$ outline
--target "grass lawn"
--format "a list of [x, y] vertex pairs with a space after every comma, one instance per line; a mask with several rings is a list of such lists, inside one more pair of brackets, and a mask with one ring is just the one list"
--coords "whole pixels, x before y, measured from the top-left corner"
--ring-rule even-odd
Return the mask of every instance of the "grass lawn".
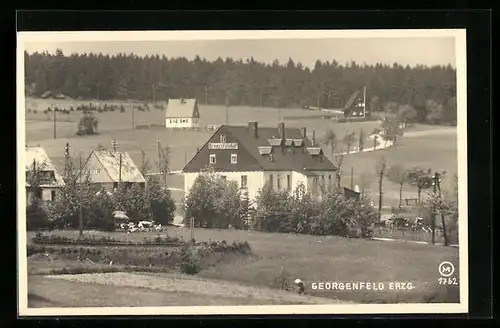
[[[236, 259], [202, 271], [197, 275], [202, 277], [263, 287], [278, 287], [277, 279], [284, 277], [292, 281], [298, 277], [305, 282], [306, 290], [310, 295], [356, 302], [376, 303], [383, 302], [458, 302], [458, 286], [448, 288], [438, 285], [438, 265], [443, 261], [450, 261], [458, 268], [458, 249], [449, 247], [393, 242], [387, 242], [329, 237], [253, 232], [247, 231], [195, 229], [194, 234], [196, 240], [204, 240], [249, 241], [255, 256]], [[412, 290], [391, 290], [387, 288], [382, 291], [315, 291], [311, 289], [313, 282], [382, 282], [387, 284], [391, 282], [410, 282], [416, 287]], [[138, 233], [134, 234], [114, 233], [97, 233], [101, 235], [109, 235], [116, 239], [142, 240], [147, 235], [154, 237], [156, 233]], [[170, 227], [167, 233], [172, 236], [177, 235], [187, 239], [191, 238], [189, 229]], [[58, 231], [54, 234], [76, 237], [77, 231]]]

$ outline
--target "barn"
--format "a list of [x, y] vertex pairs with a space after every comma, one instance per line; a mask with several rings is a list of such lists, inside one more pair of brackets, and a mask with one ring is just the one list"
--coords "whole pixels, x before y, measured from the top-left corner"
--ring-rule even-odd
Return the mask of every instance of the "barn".
[[186, 99], [182, 98], [180, 99], [169, 99], [166, 111], [165, 118], [165, 124], [166, 128], [198, 128], [200, 125], [200, 115], [196, 99]]
[[286, 128], [284, 123], [279, 123], [277, 127], [259, 127], [257, 122], [249, 122], [247, 126], [221, 125], [186, 165], [183, 170], [185, 184], [184, 188], [187, 195], [199, 174], [208, 169], [223, 177], [237, 182], [242, 192], [247, 193], [250, 199], [255, 200], [259, 190], [267, 183], [271, 184], [274, 189], [280, 191], [293, 191], [301, 182], [312, 195], [320, 196], [322, 188], [334, 187], [336, 168], [325, 155], [313, 136], [312, 140], [308, 138], [306, 129]]

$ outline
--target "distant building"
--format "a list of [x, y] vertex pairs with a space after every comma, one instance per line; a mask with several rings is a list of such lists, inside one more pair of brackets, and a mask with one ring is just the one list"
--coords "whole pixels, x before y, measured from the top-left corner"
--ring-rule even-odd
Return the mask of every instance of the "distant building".
[[137, 184], [141, 187], [145, 186], [145, 179], [138, 168], [134, 163], [128, 153], [124, 152], [118, 152], [110, 150], [103, 150], [99, 151], [93, 151], [86, 161], [78, 177], [78, 182], [83, 182], [87, 180], [103, 189], [111, 192], [115, 190], [121, 181], [126, 186], [132, 186], [133, 184]]
[[359, 191], [350, 189], [351, 188], [342, 187], [341, 189], [343, 197], [346, 199], [353, 199], [359, 201], [360, 199], [361, 194]]
[[196, 99], [182, 99], [169, 99], [166, 111], [165, 118], [165, 126], [168, 128], [196, 128], [200, 126], [199, 120], [200, 116], [197, 101]]
[[257, 122], [251, 122], [246, 126], [235, 126], [223, 125], [216, 131], [183, 169], [185, 184], [184, 188], [187, 195], [197, 176], [207, 168], [211, 168], [216, 173], [237, 182], [242, 191], [248, 192], [249, 197], [254, 201], [259, 191], [267, 181], [276, 190], [285, 190], [292, 191], [302, 182], [309, 192], [315, 195], [320, 195], [321, 186], [328, 188], [334, 186], [336, 168], [323, 153], [321, 147], [317, 145], [315, 141], [307, 138], [305, 127], [301, 130], [286, 128], [284, 123], [280, 123], [277, 128], [259, 128]]
[[[47, 201], [51, 201], [55, 199], [58, 190], [65, 185], [63, 178], [57, 171], [55, 167], [45, 151], [42, 147], [26, 147], [26, 200], [29, 205], [35, 197]], [[35, 182], [39, 186], [38, 190], [34, 187]]]

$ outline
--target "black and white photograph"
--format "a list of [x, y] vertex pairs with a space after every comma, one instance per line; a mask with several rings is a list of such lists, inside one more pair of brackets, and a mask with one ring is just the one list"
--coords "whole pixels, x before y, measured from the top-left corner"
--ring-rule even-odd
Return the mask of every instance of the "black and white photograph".
[[467, 313], [468, 306], [466, 42], [464, 30], [382, 30], [156, 31], [17, 32], [18, 270], [19, 315], [278, 314]]

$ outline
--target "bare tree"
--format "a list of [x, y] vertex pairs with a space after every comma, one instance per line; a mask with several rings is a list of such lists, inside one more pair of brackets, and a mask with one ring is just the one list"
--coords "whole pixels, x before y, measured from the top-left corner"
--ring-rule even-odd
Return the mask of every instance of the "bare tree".
[[350, 132], [346, 133], [343, 139], [343, 141], [347, 148], [347, 152], [349, 155], [351, 147], [355, 141], [355, 135], [353, 132]]
[[403, 187], [405, 183], [407, 180], [407, 171], [400, 165], [394, 165], [389, 168], [389, 169], [387, 173], [387, 177], [390, 181], [395, 183], [399, 185], [399, 203], [398, 207], [400, 208], [402, 207], [403, 191]]
[[170, 148], [167, 146], [163, 147], [159, 147], [159, 153], [158, 168], [163, 177], [165, 189], [167, 186], [167, 177], [170, 170], [169, 166], [170, 164]]
[[145, 151], [143, 150], [141, 150], [141, 154], [142, 158], [140, 168], [140, 172], [145, 176], [148, 172], [150, 167], [149, 160]]
[[374, 177], [373, 173], [365, 172], [364, 172], [360, 175], [359, 184], [362, 198], [363, 197], [366, 195], [366, 189], [368, 189], [371, 185], [374, 179]]
[[382, 205], [383, 197], [383, 179], [385, 175], [386, 167], [387, 166], [385, 157], [383, 155], [380, 159], [379, 163], [377, 165], [376, 171], [379, 181], [378, 179], [379, 195], [379, 202], [378, 207], [379, 221], [381, 218]]
[[408, 182], [417, 187], [418, 199], [418, 204], [420, 208], [421, 202], [421, 192], [423, 189], [427, 189], [432, 186], [433, 178], [430, 168], [412, 167], [414, 168], [409, 169], [406, 174], [407, 176]]
[[324, 145], [329, 146], [331, 150], [332, 156], [333, 157], [335, 156], [334, 151], [335, 153], [335, 147], [337, 142], [337, 138], [335, 132], [334, 134], [333, 130], [328, 130], [325, 134], [325, 135], [322, 142]]
[[342, 153], [342, 148], [339, 153], [335, 158], [337, 168], [336, 172], [337, 188], [340, 188], [341, 184], [342, 171], [342, 167], [344, 156]]

